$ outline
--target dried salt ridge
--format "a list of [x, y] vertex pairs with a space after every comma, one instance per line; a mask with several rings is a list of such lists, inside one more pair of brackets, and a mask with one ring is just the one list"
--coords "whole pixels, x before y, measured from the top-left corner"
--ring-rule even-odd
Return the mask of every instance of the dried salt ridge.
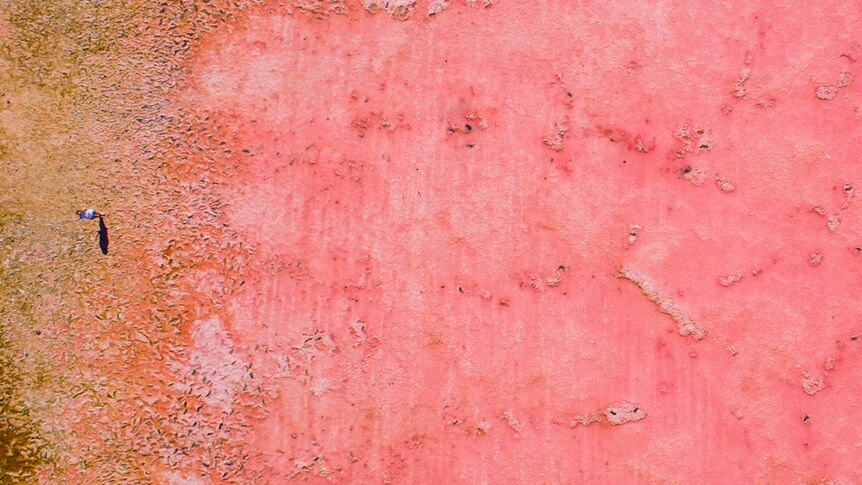
[[517, 434], [521, 434], [521, 424], [518, 419], [514, 416], [512, 412], [508, 411], [504, 411], [501, 416], [501, 419], [505, 420], [511, 429]]
[[707, 336], [707, 331], [701, 328], [689, 317], [685, 314], [676, 306], [674, 302], [661, 296], [644, 277], [635, 272], [621, 266], [618, 270], [617, 277], [624, 279], [632, 283], [639, 288], [644, 295], [652, 302], [657, 305], [659, 310], [670, 317], [673, 321], [677, 323], [678, 331], [681, 336], [691, 336], [696, 340], [701, 340]]
[[848, 86], [855, 78], [848, 72], [842, 72], [837, 83], [833, 85], [822, 85], [815, 89], [815, 96], [821, 100], [830, 100], [836, 97], [840, 91], [842, 89]]
[[427, 14], [429, 17], [438, 14], [442, 12], [451, 5], [449, 0], [433, 0], [428, 7]]
[[729, 287], [735, 284], [743, 279], [743, 275], [740, 271], [736, 273], [730, 274], [723, 277], [718, 277], [718, 282], [721, 286], [725, 287]]
[[391, 18], [398, 20], [406, 20], [412, 16], [414, 11], [416, 0], [361, 0], [361, 4], [366, 10], [372, 14], [381, 9], [386, 11]]
[[822, 252], [818, 250], [810, 254], [808, 260], [809, 265], [814, 266], [819, 266], [822, 262], [823, 259]]
[[588, 426], [593, 423], [597, 423], [606, 422], [612, 426], [616, 426], [638, 421], [646, 418], [648, 414], [638, 405], [628, 401], [618, 401], [610, 404], [604, 409], [585, 417], [581, 415], [575, 416], [571, 424], [573, 428], [579, 425]]
[[634, 245], [637, 241], [643, 229], [640, 225], [636, 224], [631, 224], [626, 244], [626, 249]]
[[[430, 17], [441, 13], [449, 7], [451, 3], [451, 0], [434, 0], [428, 5], [427, 16]], [[470, 7], [477, 7], [481, 6], [486, 8], [490, 7], [494, 4], [494, 0], [467, 0], [463, 3]]]
[[555, 134], [544, 138], [543, 141], [544, 145], [555, 151], [562, 151], [564, 146], [563, 144], [568, 128], [568, 120], [555, 123]]
[[697, 187], [701, 186], [707, 179], [709, 172], [709, 168], [694, 168], [690, 166], [684, 166], [680, 171], [680, 177], [689, 181], [693, 186]]
[[732, 93], [735, 98], [741, 99], [746, 97], [746, 83], [750, 77], [751, 71], [749, 67], [745, 67], [740, 70], [739, 76], [735, 83]]
[[807, 373], [805, 373], [800, 381], [804, 392], [809, 395], [812, 396], [826, 387], [825, 383], [823, 378], [817, 377], [816, 378]]
[[716, 176], [715, 181], [718, 188], [723, 192], [728, 193], [732, 192], [736, 190], [735, 184], [720, 177]]

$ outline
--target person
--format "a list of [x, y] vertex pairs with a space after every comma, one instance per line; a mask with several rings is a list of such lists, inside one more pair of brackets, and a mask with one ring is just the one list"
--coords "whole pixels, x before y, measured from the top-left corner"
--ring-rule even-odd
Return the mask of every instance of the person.
[[108, 235], [108, 229], [104, 221], [105, 214], [101, 214], [93, 209], [88, 209], [83, 211], [77, 209], [76, 214], [80, 220], [91, 220], [98, 219], [99, 223], [99, 229], [98, 233], [99, 237], [99, 244], [102, 254], [107, 255], [108, 253], [109, 240]]
[[105, 215], [97, 212], [93, 209], [88, 209], [84, 211], [79, 210], [75, 212], [81, 220], [92, 220], [96, 218], [101, 218]]

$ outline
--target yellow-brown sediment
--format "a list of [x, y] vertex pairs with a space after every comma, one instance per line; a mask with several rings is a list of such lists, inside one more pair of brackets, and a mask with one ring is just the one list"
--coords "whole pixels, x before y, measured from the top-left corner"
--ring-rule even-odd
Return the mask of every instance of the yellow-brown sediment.
[[[4, 481], [31, 481], [41, 479], [151, 482], [164, 470], [190, 468], [199, 474], [201, 461], [210, 463], [203, 473], [228, 478], [241, 469], [245, 455], [230, 442], [239, 431], [232, 423], [233, 416], [223, 416], [186, 389], [194, 379], [178, 372], [176, 363], [187, 360], [189, 323], [221, 311], [221, 296], [200, 295], [184, 277], [191, 270], [214, 266], [226, 277], [224, 295], [239, 285], [239, 273], [249, 255], [217, 221], [221, 207], [211, 185], [226, 173], [214, 167], [219, 134], [204, 135], [194, 147], [185, 142], [200, 123], [192, 115], [171, 108], [172, 90], [182, 83], [181, 61], [201, 34], [230, 19], [252, 2], [203, 1], [163, 2], [150, 0], [103, 2], [11, 0], [0, 15], [0, 270], [0, 435], [0, 466]], [[112, 245], [107, 258], [98, 252], [95, 224], [76, 221], [74, 211], [92, 206], [106, 214]]]

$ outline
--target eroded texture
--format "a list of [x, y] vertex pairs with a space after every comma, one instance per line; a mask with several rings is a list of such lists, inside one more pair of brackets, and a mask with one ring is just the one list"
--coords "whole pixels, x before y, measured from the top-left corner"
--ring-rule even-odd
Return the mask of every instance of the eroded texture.
[[[851, 2], [707, 5], [678, 2], [367, 1], [363, 0], [51, 2], [11, 0], [0, 14], [0, 162], [0, 279], [1, 480], [52, 483], [271, 483], [331, 481], [338, 483], [448, 483], [857, 482], [859, 340], [860, 218], [854, 191], [862, 175], [858, 63], [859, 8]], [[75, 220], [74, 210], [91, 206], [106, 213], [111, 239], [109, 255], [99, 254], [93, 225]]]
[[[2, 211], [2, 333], [3, 374], [2, 480], [56, 483], [104, 483], [160, 481], [163, 470], [190, 467], [197, 476], [202, 463], [215, 454], [220, 461], [204, 471], [207, 476], [230, 476], [243, 461], [232, 441], [242, 431], [221, 408], [201, 405], [184, 370], [190, 363], [191, 322], [216, 314], [240, 281], [235, 277], [248, 254], [227, 228], [214, 222], [223, 204], [210, 188], [226, 171], [208, 166], [202, 146], [215, 150], [219, 140], [193, 128], [195, 120], [172, 108], [168, 95], [181, 84], [181, 61], [199, 35], [231, 20], [242, 2], [46, 2], [10, 1], [2, 9], [2, 104], [0, 117], [3, 170]], [[96, 224], [77, 221], [75, 210], [93, 206], [105, 214], [111, 237], [107, 258], [99, 252]], [[185, 139], [194, 130], [201, 143]]]

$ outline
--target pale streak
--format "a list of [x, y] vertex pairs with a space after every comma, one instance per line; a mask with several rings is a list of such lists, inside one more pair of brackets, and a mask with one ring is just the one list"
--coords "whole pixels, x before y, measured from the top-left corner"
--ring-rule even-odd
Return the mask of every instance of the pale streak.
[[656, 289], [639, 274], [624, 267], [618, 268], [617, 277], [624, 279], [632, 283], [640, 289], [644, 296], [656, 305], [661, 312], [669, 316], [677, 325], [680, 336], [691, 336], [697, 340], [701, 340], [706, 337], [707, 332], [696, 324], [693, 320], [677, 307], [673, 301], [660, 295]]

